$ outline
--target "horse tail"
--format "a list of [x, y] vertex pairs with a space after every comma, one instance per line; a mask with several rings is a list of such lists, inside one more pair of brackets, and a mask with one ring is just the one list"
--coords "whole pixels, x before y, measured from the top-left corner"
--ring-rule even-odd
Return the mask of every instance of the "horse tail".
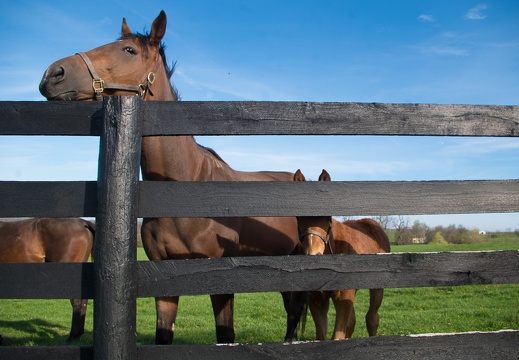
[[95, 223], [87, 220], [82, 219], [84, 223], [85, 228], [88, 230], [89, 230], [92, 235], [92, 246], [90, 255], [93, 261], [94, 259], [94, 252], [95, 234]]

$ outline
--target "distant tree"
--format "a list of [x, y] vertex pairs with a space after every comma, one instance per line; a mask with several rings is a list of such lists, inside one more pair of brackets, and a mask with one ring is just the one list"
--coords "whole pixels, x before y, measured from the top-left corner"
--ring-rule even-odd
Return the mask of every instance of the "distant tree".
[[471, 230], [466, 230], [460, 240], [462, 244], [467, 244], [482, 243], [486, 241], [487, 240], [484, 234], [480, 234], [480, 233], [479, 229], [475, 229]]
[[412, 239], [411, 232], [409, 226], [410, 218], [400, 215], [393, 219], [393, 224], [395, 231], [395, 235], [396, 243], [400, 245], [408, 244], [412, 244]]
[[434, 235], [432, 239], [429, 243], [432, 244], [437, 244], [442, 245], [447, 244], [447, 242], [442, 235], [441, 232], [437, 231]]
[[425, 239], [428, 231], [429, 230], [428, 226], [424, 223], [421, 223], [417, 220], [415, 220], [411, 229], [410, 228], [411, 236], [412, 238]]
[[381, 227], [386, 231], [393, 222], [393, 220], [391, 216], [379, 215], [378, 216], [374, 216], [373, 219], [379, 223]]

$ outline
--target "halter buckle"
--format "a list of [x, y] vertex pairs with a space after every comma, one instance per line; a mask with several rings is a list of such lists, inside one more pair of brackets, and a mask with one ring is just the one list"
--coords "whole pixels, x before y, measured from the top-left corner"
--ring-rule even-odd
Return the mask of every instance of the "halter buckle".
[[154, 72], [150, 72], [147, 77], [147, 81], [148, 81], [150, 85], [154, 83], [155, 79], [155, 74]]
[[101, 79], [93, 79], [92, 85], [93, 89], [96, 94], [101, 94], [103, 91], [104, 93], [104, 81]]

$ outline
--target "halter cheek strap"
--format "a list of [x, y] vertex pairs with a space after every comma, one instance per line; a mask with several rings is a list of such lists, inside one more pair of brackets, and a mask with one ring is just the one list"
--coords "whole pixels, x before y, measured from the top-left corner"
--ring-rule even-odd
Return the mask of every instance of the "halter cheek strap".
[[77, 53], [84, 61], [92, 77], [92, 86], [96, 100], [101, 101], [103, 92], [108, 89], [134, 92], [143, 99], [148, 91], [152, 96], [151, 86], [155, 80], [155, 74], [159, 65], [160, 55], [153, 70], [149, 72], [145, 81], [138, 85], [132, 85], [115, 83], [105, 82], [97, 73], [89, 57], [83, 52]]
[[332, 221], [330, 216], [329, 218], [329, 225], [327, 230], [326, 235], [324, 235], [320, 232], [317, 231], [310, 228], [309, 228], [304, 232], [299, 235], [299, 239], [300, 241], [306, 236], [310, 235], [314, 235], [320, 238], [325, 244], [328, 248], [330, 252], [330, 254], [333, 254], [333, 252], [330, 241], [330, 235], [332, 228]]

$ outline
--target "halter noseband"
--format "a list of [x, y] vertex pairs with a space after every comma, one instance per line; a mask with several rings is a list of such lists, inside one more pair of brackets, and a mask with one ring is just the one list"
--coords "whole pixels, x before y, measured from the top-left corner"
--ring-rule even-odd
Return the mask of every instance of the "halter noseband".
[[153, 70], [149, 72], [145, 81], [138, 85], [133, 85], [104, 82], [97, 73], [89, 57], [83, 52], [77, 53], [84, 61], [93, 79], [92, 86], [96, 100], [101, 101], [103, 92], [108, 89], [119, 90], [134, 92], [143, 99], [148, 91], [152, 96], [151, 86], [155, 80], [155, 74], [158, 68], [161, 57], [159, 56]]
[[317, 231], [310, 228], [309, 227], [306, 231], [299, 235], [299, 239], [300, 241], [306, 236], [310, 235], [314, 235], [320, 238], [326, 244], [324, 245], [329, 247], [328, 248], [331, 254], [333, 254], [333, 252], [330, 241], [330, 235], [332, 227], [332, 219], [331, 215], [328, 219], [328, 223], [329, 225], [325, 236], [321, 233]]

